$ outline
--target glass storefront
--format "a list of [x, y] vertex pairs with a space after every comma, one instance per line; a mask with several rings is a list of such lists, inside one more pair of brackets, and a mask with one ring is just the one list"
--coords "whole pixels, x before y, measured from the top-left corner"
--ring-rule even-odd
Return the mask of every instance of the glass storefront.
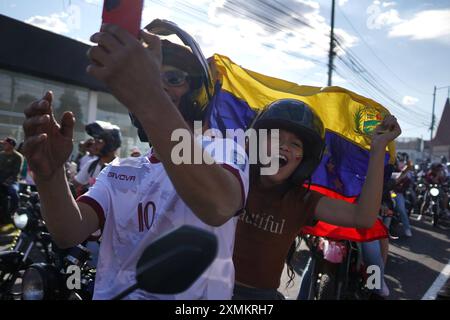
[[53, 105], [56, 118], [59, 120], [65, 111], [71, 111], [75, 114], [76, 122], [74, 137], [74, 153], [77, 152], [78, 142], [83, 140], [88, 137], [84, 130], [84, 126], [90, 121], [99, 120], [108, 121], [119, 126], [122, 132], [123, 141], [119, 156], [124, 157], [128, 156], [132, 148], [136, 146], [143, 152], [148, 151], [148, 144], [144, 144], [140, 142], [135, 128], [131, 125], [126, 108], [121, 105], [112, 95], [102, 92], [98, 92], [96, 113], [91, 114], [92, 119], [89, 119], [89, 89], [58, 82], [38, 78], [19, 73], [12, 72], [0, 69], [0, 138], [2, 139], [7, 136], [12, 136], [20, 143], [24, 137], [22, 126], [24, 119], [23, 111], [31, 102], [40, 99], [47, 90], [52, 90], [54, 94], [54, 100]]

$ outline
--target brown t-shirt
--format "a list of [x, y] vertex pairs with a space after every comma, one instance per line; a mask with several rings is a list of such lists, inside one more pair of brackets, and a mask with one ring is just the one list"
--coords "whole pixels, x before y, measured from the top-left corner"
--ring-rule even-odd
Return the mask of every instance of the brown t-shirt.
[[290, 247], [303, 226], [315, 224], [314, 215], [317, 204], [322, 195], [311, 190], [306, 196], [306, 189], [302, 187], [292, 188], [286, 192], [279, 190], [265, 190], [253, 185], [249, 193], [245, 213], [240, 216], [237, 224], [234, 255], [234, 262], [237, 282], [257, 288], [278, 289], [280, 282], [280, 278], [283, 270], [286, 257]]

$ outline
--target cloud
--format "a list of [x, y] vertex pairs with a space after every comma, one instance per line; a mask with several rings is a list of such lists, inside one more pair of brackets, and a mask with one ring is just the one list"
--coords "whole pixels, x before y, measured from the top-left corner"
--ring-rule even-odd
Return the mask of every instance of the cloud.
[[65, 20], [68, 18], [68, 14], [63, 12], [61, 13], [55, 13], [48, 16], [34, 16], [26, 20], [25, 22], [40, 28], [48, 30], [59, 34], [68, 33], [69, 29], [68, 25]]
[[166, 6], [162, 6], [155, 4], [145, 3], [144, 8], [142, 14], [142, 27], [144, 27], [153, 20], [157, 18], [170, 20], [172, 18], [172, 14], [173, 10], [171, 9], [172, 5], [172, 1], [167, 1]]
[[384, 7], [394, 6], [397, 4], [394, 2], [383, 2], [382, 5]]
[[311, 17], [307, 15], [315, 12], [318, 8], [318, 3], [311, 1], [303, 1], [283, 0], [276, 4], [269, 0], [262, 1], [254, 0], [241, 1], [239, 0], [226, 0], [216, 3], [215, 9], [215, 15], [221, 16], [236, 17], [247, 19], [255, 22], [268, 32], [272, 32], [276, 33], [285, 30], [299, 29], [312, 22]]
[[[324, 17], [320, 15], [320, 6], [318, 2], [305, 0], [281, 0], [276, 5], [271, 1], [249, 0], [245, 2], [236, 0], [219, 0], [209, 7], [209, 19], [221, 25], [221, 32], [226, 28], [233, 29], [240, 36], [254, 38], [263, 43], [268, 47], [283, 51], [298, 52], [305, 56], [323, 58], [328, 55], [330, 27]], [[340, 37], [343, 45], [352, 46], [357, 42], [357, 38], [340, 29], [335, 31]]]
[[349, 1], [347, 0], [339, 0], [338, 4], [340, 5], [338, 6], [343, 6]]
[[[219, 53], [227, 56], [237, 63], [242, 65], [246, 68], [272, 76], [304, 84], [306, 80], [305, 75], [310, 79], [309, 70], [316, 71], [317, 65], [322, 70], [326, 69], [327, 58], [329, 47], [329, 37], [330, 27], [327, 21], [320, 13], [320, 5], [318, 1], [304, 0], [251, 0], [247, 1], [229, 0], [170, 0], [160, 4], [151, 3], [151, 6], [146, 6], [143, 15], [143, 23], [147, 23], [154, 18], [164, 18], [174, 21], [182, 28], [194, 37], [199, 44], [206, 57]], [[359, 40], [341, 29], [335, 29], [340, 38], [343, 46], [351, 47]]]
[[102, 2], [102, 0], [84, 0], [85, 3], [89, 4], [100, 5]]
[[419, 100], [420, 99], [410, 96], [404, 96], [402, 100], [402, 104], [406, 106], [411, 106], [416, 105]]
[[430, 10], [425, 10], [415, 13], [412, 18], [406, 19], [401, 17], [398, 10], [394, 9], [385, 10], [388, 8], [397, 4], [394, 2], [383, 2], [376, 0], [367, 9], [368, 18], [367, 21], [367, 27], [370, 29], [380, 29], [383, 27], [388, 28], [388, 37], [392, 38], [397, 37], [406, 37], [412, 40], [435, 40], [446, 44], [450, 44], [450, 24], [447, 22], [450, 21], [450, 9]]
[[444, 10], [429, 10], [416, 13], [412, 19], [408, 20], [403, 20], [392, 27], [388, 34], [389, 37], [407, 37], [413, 40], [426, 40], [435, 39], [447, 44], [450, 44], [450, 12], [449, 8]]
[[375, 14], [371, 16], [370, 20], [374, 19], [372, 23], [374, 28], [379, 29], [385, 26], [389, 26], [397, 24], [403, 22], [403, 21], [400, 17], [398, 11], [394, 9], [390, 9], [390, 10], [383, 12], [381, 10], [373, 12]]

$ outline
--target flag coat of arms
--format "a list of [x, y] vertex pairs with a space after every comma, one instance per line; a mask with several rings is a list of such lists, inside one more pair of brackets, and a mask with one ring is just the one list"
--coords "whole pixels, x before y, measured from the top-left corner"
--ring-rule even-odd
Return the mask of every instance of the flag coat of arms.
[[[224, 56], [215, 54], [209, 60], [213, 80], [214, 92], [212, 99], [207, 108], [207, 120], [211, 128], [218, 129], [225, 134], [226, 129], [248, 129], [256, 115], [266, 106], [275, 100], [287, 98], [295, 99], [305, 102], [317, 113], [322, 120], [326, 131], [326, 148], [321, 162], [311, 179], [311, 189], [330, 197], [344, 200], [353, 203], [357, 201], [366, 177], [368, 165], [372, 130], [390, 113], [385, 107], [372, 100], [340, 87], [320, 87], [304, 86], [268, 76], [243, 68]], [[305, 227], [301, 232], [333, 239], [345, 239], [353, 241], [369, 241], [387, 237], [387, 230], [378, 218], [376, 224], [370, 229], [345, 228], [319, 222], [313, 227]], [[391, 142], [386, 151], [385, 166], [395, 161], [395, 144]]]

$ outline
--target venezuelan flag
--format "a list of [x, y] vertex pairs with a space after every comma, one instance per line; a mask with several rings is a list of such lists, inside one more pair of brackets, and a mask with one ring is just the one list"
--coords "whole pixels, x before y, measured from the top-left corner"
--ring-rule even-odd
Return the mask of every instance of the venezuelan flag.
[[[224, 134], [226, 129], [247, 129], [258, 112], [270, 103], [278, 99], [287, 98], [297, 99], [304, 102], [313, 108], [321, 118], [326, 130], [326, 149], [321, 163], [312, 176], [311, 189], [331, 197], [345, 200], [352, 203], [356, 201], [364, 183], [369, 161], [370, 141], [370, 133], [390, 112], [377, 102], [340, 87], [323, 87], [301, 86], [291, 82], [271, 77], [245, 69], [232, 62], [229, 58], [216, 54], [209, 59], [214, 81], [214, 94], [212, 100], [207, 109], [207, 117], [210, 127], [221, 130]], [[334, 239], [345, 239], [355, 241], [370, 241], [388, 236], [387, 231], [382, 222], [378, 221], [371, 229], [365, 229], [343, 228], [320, 222], [314, 227], [305, 228], [302, 232]], [[393, 142], [386, 149], [385, 165], [395, 160], [395, 146]]]

